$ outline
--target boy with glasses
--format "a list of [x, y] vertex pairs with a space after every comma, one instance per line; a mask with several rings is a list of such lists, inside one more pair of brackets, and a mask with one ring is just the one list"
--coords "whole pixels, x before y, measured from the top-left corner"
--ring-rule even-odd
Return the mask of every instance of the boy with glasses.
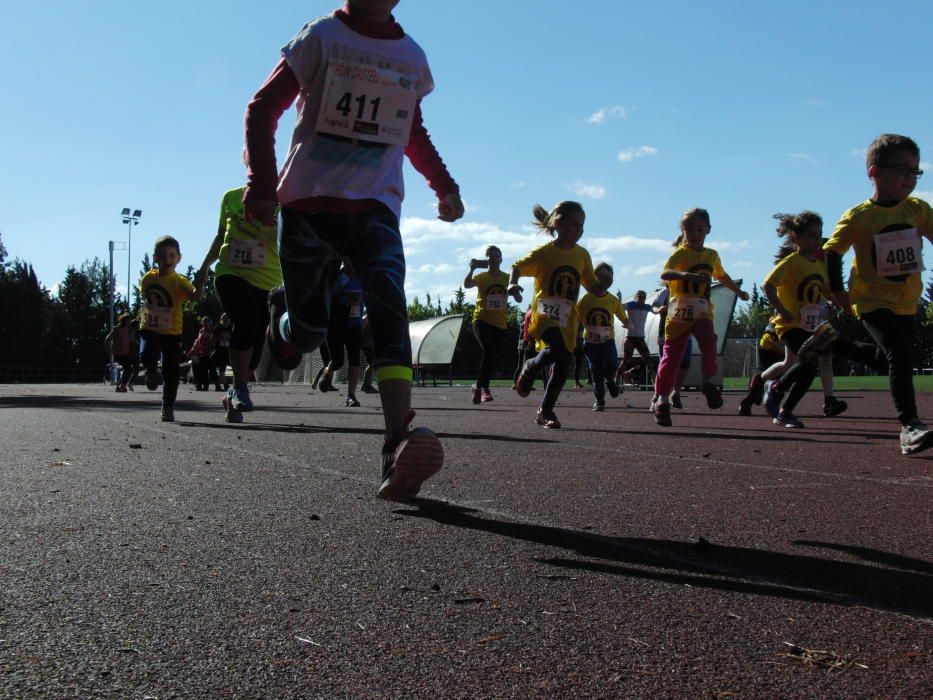
[[[920, 155], [918, 145], [908, 137], [883, 133], [869, 146], [866, 159], [867, 172], [874, 185], [872, 197], [845, 212], [825, 246], [830, 289], [834, 301], [848, 313], [855, 313], [886, 356], [889, 368], [890, 388], [898, 419], [901, 423], [900, 448], [902, 454], [913, 454], [933, 446], [933, 432], [918, 418], [913, 383], [913, 354], [917, 308], [923, 285], [921, 280], [923, 238], [933, 240], [933, 209], [924, 201], [910, 196], [923, 172], [919, 169]], [[847, 292], [844, 286], [842, 272], [842, 257], [852, 246], [856, 250]]]

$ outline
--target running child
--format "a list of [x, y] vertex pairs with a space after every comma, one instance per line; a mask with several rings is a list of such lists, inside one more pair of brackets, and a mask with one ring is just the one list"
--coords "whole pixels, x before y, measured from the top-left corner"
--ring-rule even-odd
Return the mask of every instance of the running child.
[[776, 364], [785, 361], [785, 346], [780, 340], [773, 324], [769, 322], [759, 340], [757, 346], [758, 371], [753, 374], [749, 381], [747, 394], [740, 403], [739, 415], [750, 416], [752, 405], [761, 405], [764, 396], [765, 380], [762, 373]]
[[645, 339], [645, 328], [648, 314], [652, 312], [652, 306], [646, 303], [647, 294], [642, 289], [636, 292], [635, 299], [626, 303], [625, 307], [630, 323], [631, 330], [626, 334], [623, 346], [623, 356], [618, 368], [624, 383], [632, 383], [631, 371], [638, 364], [637, 360], [633, 362], [635, 352], [638, 352], [645, 370], [647, 379], [647, 373], [650, 366], [650, 351]]
[[714, 278], [744, 301], [748, 300], [749, 294], [741, 290], [724, 270], [717, 252], [703, 245], [711, 227], [709, 214], [705, 209], [695, 208], [684, 213], [680, 222], [681, 233], [673, 244], [677, 248], [665, 264], [660, 278], [670, 284], [670, 300], [665, 327], [665, 341], [655, 383], [655, 393], [658, 397], [654, 412], [656, 424], [670, 427], [670, 396], [677, 378], [677, 372], [689, 335], [695, 337], [700, 348], [703, 379], [702, 390], [711, 409], [722, 407], [721, 391], [710, 381], [717, 372], [717, 338], [713, 323], [713, 305], [710, 300], [711, 284]]
[[153, 257], [155, 267], [143, 276], [140, 283], [140, 294], [143, 304], [140, 309], [140, 360], [145, 369], [145, 384], [150, 391], [157, 390], [159, 383], [158, 364], [161, 358], [163, 391], [162, 398], [161, 419], [165, 422], [174, 422], [174, 408], [179, 382], [184, 302], [196, 295], [196, 289], [187, 278], [175, 271], [182, 258], [178, 241], [170, 236], [163, 236], [155, 242]]
[[603, 411], [605, 407], [605, 395], [607, 388], [611, 398], [616, 398], [620, 393], [620, 388], [613, 378], [618, 365], [618, 356], [615, 342], [614, 318], [618, 318], [625, 327], [629, 328], [629, 319], [621, 302], [616, 296], [607, 291], [613, 283], [614, 273], [612, 266], [605, 262], [601, 262], [595, 268], [594, 272], [603, 290], [600, 294], [589, 292], [577, 303], [577, 312], [584, 328], [583, 348], [589, 367], [595, 400], [592, 411]]
[[[933, 432], [919, 419], [913, 383], [913, 359], [917, 305], [923, 289], [921, 273], [924, 268], [922, 259], [923, 237], [933, 241], [933, 211], [927, 202], [911, 196], [921, 175], [919, 146], [907, 136], [884, 134], [874, 140], [867, 150], [866, 161], [868, 177], [874, 182], [871, 198], [845, 212], [825, 245], [830, 289], [834, 301], [846, 312], [855, 314], [886, 356], [892, 397], [900, 426], [900, 450], [902, 454], [914, 454], [933, 446]], [[843, 281], [842, 257], [853, 246], [855, 253], [847, 292]]]
[[347, 395], [345, 401], [346, 407], [359, 407], [360, 403], [355, 394], [361, 372], [362, 292], [359, 280], [353, 273], [351, 266], [345, 265], [340, 279], [342, 288], [333, 297], [330, 323], [326, 345], [329, 350], [330, 358], [318, 382], [318, 387], [321, 392], [334, 391], [333, 380], [334, 374], [344, 365], [344, 350], [346, 350], [347, 372]]
[[[664, 355], [664, 337], [666, 320], [670, 301], [670, 286], [666, 283], [651, 303], [651, 311], [659, 316], [657, 345], [659, 355], [658, 360], [659, 364]], [[684, 408], [679, 388], [685, 385], [686, 378], [692, 363], [693, 347], [693, 337], [688, 337], [677, 372], [674, 388], [670, 396], [671, 407], [678, 409]], [[649, 412], [654, 413], [659, 398], [655, 393], [649, 405]]]
[[[470, 263], [470, 269], [463, 283], [464, 288], [477, 288], [477, 296], [472, 325], [474, 335], [481, 348], [482, 355], [477, 379], [472, 389], [472, 403], [477, 404], [494, 400], [489, 387], [493, 363], [506, 333], [508, 308], [506, 292], [510, 275], [501, 270], [502, 256], [501, 250], [495, 246], [488, 246], [485, 252], [485, 260], [472, 259]], [[484, 272], [473, 274], [477, 268], [488, 268]]]
[[[790, 354], [796, 357], [802, 344], [809, 338], [821, 323], [820, 302], [827, 285], [824, 263], [818, 258], [822, 239], [822, 218], [812, 211], [804, 211], [796, 215], [778, 214], [774, 216], [779, 222], [777, 233], [786, 239], [775, 257], [776, 265], [765, 279], [762, 290], [777, 313], [771, 320], [778, 336]], [[795, 364], [778, 379], [766, 385], [765, 407], [775, 424], [790, 428], [803, 428], [804, 424], [793, 415], [793, 410], [809, 389], [817, 373], [816, 361]], [[782, 406], [783, 393], [789, 389], [789, 393]]]
[[205, 315], [201, 320], [201, 326], [198, 334], [191, 348], [185, 353], [191, 361], [196, 391], [208, 391], [210, 380], [216, 380], [216, 372], [211, 359], [214, 344], [213, 329], [213, 320]]
[[566, 380], [569, 357], [575, 346], [579, 317], [576, 305], [581, 284], [590, 292], [601, 293], [605, 291], [596, 278], [589, 253], [577, 243], [583, 234], [585, 214], [581, 204], [571, 201], [562, 201], [549, 212], [539, 205], [534, 206], [534, 226], [555, 239], [537, 248], [513, 264], [508, 292], [519, 304], [522, 300], [522, 290], [517, 281], [524, 276], [535, 277], [535, 289], [529, 333], [539, 349], [538, 355], [525, 363], [513, 387], [522, 398], [528, 396], [536, 374], [550, 367], [551, 372], [536, 419], [537, 424], [550, 429], [560, 428], [561, 424], [554, 412], [554, 407]]
[[117, 325], [112, 328], [105, 339], [105, 347], [122, 369], [120, 379], [115, 388], [115, 393], [125, 393], [132, 376], [134, 361], [132, 355], [133, 337], [134, 331], [131, 325], [131, 315], [123, 312], [118, 319]]
[[[439, 219], [452, 223], [464, 215], [458, 186], [447, 171], [423, 124], [420, 103], [435, 87], [425, 54], [390, 14], [398, 0], [350, 0], [342, 9], [306, 24], [282, 50], [283, 56], [247, 108], [245, 122], [248, 180], [244, 201], [250, 219], [269, 225], [280, 202], [278, 242], [284, 285], [270, 293], [269, 346], [278, 364], [319, 348], [327, 333], [332, 296], [337, 286], [341, 255], [349, 258], [360, 280], [372, 328], [376, 358], [376, 370], [386, 430], [382, 456], [382, 482], [377, 496], [391, 500], [408, 500], [417, 494], [423, 481], [441, 469], [444, 449], [435, 434], [426, 428], [410, 429], [412, 361], [404, 285], [405, 265], [399, 222], [403, 191], [402, 165], [405, 154], [438, 196]], [[276, 168], [275, 133], [279, 117], [297, 99], [298, 115], [288, 155], [280, 176]]]

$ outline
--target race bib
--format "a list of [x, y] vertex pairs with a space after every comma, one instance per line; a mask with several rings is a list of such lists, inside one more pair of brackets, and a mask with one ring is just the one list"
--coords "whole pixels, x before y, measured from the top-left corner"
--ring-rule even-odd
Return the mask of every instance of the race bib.
[[679, 297], [671, 300], [668, 309], [668, 319], [675, 321], [691, 321], [698, 319], [705, 318], [709, 309], [709, 304], [708, 300], [702, 297]]
[[173, 310], [171, 307], [164, 307], [147, 304], [142, 307], [143, 324], [147, 329], [156, 330], [165, 330], [170, 329], [172, 324]]
[[799, 327], [809, 332], [813, 332], [821, 324], [821, 312], [819, 304], [808, 304], [800, 307], [800, 318]]
[[874, 234], [874, 240], [876, 255], [876, 271], [879, 276], [886, 277], [918, 273], [924, 269], [922, 259], [922, 240], [915, 228], [905, 230]]
[[240, 267], [264, 267], [266, 263], [266, 252], [265, 245], [261, 241], [249, 239], [232, 239], [230, 243], [229, 254], [228, 260], [230, 265]]
[[556, 321], [559, 326], [563, 328], [567, 326], [574, 305], [572, 301], [568, 299], [559, 297], [541, 297], [538, 302], [536, 310], [538, 314]]
[[487, 310], [503, 310], [507, 308], [506, 301], [506, 295], [502, 294], [489, 294], [485, 300], [485, 306]]
[[611, 329], [606, 326], [602, 326], [586, 325], [586, 340], [591, 343], [600, 343], [609, 340]]
[[328, 65], [324, 89], [316, 126], [319, 132], [350, 138], [403, 146], [407, 145], [417, 99], [413, 82], [409, 77], [390, 68], [367, 62], [369, 56], [360, 56], [357, 61], [352, 58], [332, 59]]

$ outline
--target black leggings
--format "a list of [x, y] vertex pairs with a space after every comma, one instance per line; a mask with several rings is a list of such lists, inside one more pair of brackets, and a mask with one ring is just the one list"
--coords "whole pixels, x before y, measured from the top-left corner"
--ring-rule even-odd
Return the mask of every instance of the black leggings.
[[[784, 402], [783, 407], [790, 414], [809, 389], [818, 372], [818, 366], [816, 360], [811, 361], [796, 364], [778, 380], [778, 390], [784, 391], [790, 388], [790, 392]], [[782, 341], [796, 356], [802, 344], [813, 334], [798, 327], [788, 331], [781, 336]]]
[[563, 334], [559, 328], [552, 327], [545, 330], [540, 339], [547, 345], [533, 360], [535, 366], [541, 374], [549, 365], [551, 369], [551, 374], [548, 380], [541, 404], [542, 411], [547, 412], [552, 411], [563, 388], [567, 377], [569, 352], [566, 345]]
[[506, 334], [506, 330], [480, 320], [476, 320], [472, 326], [474, 335], [481, 348], [482, 354], [476, 383], [476, 387], [482, 389], [488, 389], [494, 361], [503, 340]]
[[267, 302], [268, 290], [263, 290], [250, 284], [243, 279], [233, 274], [225, 274], [215, 279], [215, 288], [224, 310], [231, 317], [232, 329], [230, 347], [236, 350], [246, 350], [252, 348], [251, 369], [255, 369], [260, 361], [264, 346], [266, 328], [269, 322], [269, 315]]
[[915, 340], [915, 318], [911, 315], [899, 315], [888, 309], [881, 309], [863, 313], [861, 319], [864, 326], [883, 352], [888, 363], [889, 385], [898, 420], [904, 427], [917, 417], [916, 401], [913, 383], [913, 351]]

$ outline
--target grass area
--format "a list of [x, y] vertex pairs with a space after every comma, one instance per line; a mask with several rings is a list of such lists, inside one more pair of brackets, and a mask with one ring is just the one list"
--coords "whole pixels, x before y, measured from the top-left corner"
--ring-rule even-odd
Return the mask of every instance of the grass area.
[[[888, 376], [836, 376], [834, 380], [834, 388], [838, 391], [888, 391]], [[914, 376], [914, 388], [920, 392], [933, 392], [933, 376]], [[741, 390], [747, 387], [748, 379], [743, 377], [726, 377], [724, 381], [724, 389], [729, 390]], [[491, 386], [504, 387], [510, 387], [512, 384], [511, 380], [491, 380]], [[463, 379], [454, 379], [454, 383], [458, 385], [471, 385], [472, 379]], [[812, 386], [814, 390], [821, 389], [821, 384], [818, 377]]]

